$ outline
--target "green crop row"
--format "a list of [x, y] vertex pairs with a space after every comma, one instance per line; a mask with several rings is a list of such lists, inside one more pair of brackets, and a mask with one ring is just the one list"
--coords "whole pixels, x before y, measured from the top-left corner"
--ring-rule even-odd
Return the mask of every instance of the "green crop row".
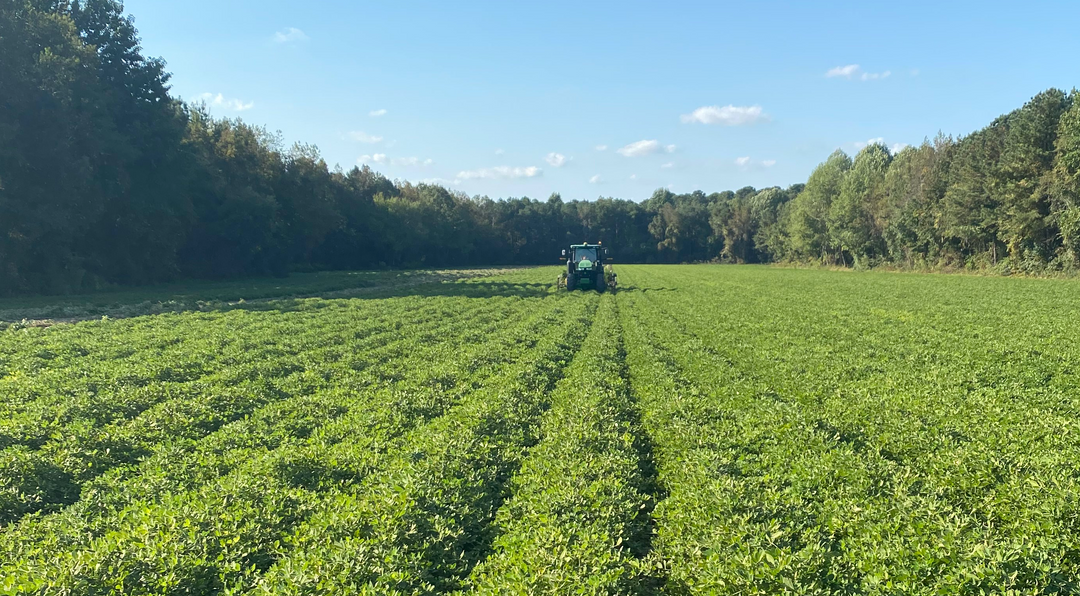
[[[0, 337], [26, 340], [6, 342], [9, 349], [33, 350], [56, 355], [65, 346], [63, 355], [44, 360], [39, 357], [12, 359], [2, 385], [10, 398], [3, 405], [4, 420], [0, 437], [4, 445], [21, 444], [37, 449], [55, 432], [62, 432], [66, 425], [84, 423], [97, 427], [132, 418], [161, 401], [170, 389], [204, 380], [233, 383], [245, 380], [287, 375], [303, 368], [299, 359], [326, 356], [328, 350], [336, 350], [335, 359], [341, 359], [357, 341], [377, 345], [381, 338], [393, 337], [401, 312], [385, 301], [366, 308], [348, 311], [351, 325], [342, 326], [342, 317], [331, 317], [329, 312], [295, 313], [290, 317], [241, 313], [159, 318], [152, 327], [142, 320], [85, 324], [46, 330], [38, 334], [10, 333]], [[93, 353], [82, 345], [95, 335], [108, 337], [108, 343], [93, 345]], [[427, 322], [438, 321], [439, 312], [424, 316]]]
[[1074, 282], [699, 266], [621, 266], [618, 293], [553, 291], [551, 268], [374, 290], [363, 299], [292, 300], [222, 310], [0, 331], [0, 537], [0, 593], [23, 594], [855, 594], [1063, 594], [1080, 592], [1080, 333], [1072, 318], [1080, 305]]
[[[324, 325], [310, 325], [286, 336], [293, 347], [274, 346], [267, 350], [249, 352], [247, 359], [235, 358], [218, 370], [188, 383], [172, 383], [147, 387], [142, 400], [129, 400], [131, 392], [93, 396], [97, 403], [120, 403], [130, 418], [93, 418], [74, 416], [72, 412], [86, 412], [77, 399], [65, 404], [63, 415], [57, 414], [44, 444], [36, 452], [17, 445], [0, 451], [0, 496], [0, 522], [10, 521], [23, 514], [73, 502], [83, 485], [117, 465], [131, 464], [146, 458], [163, 444], [198, 439], [235, 420], [249, 416], [266, 405], [296, 395], [307, 395], [320, 389], [330, 377], [334, 383], [356, 385], [364, 381], [363, 377], [393, 377], [396, 372], [377, 365], [400, 357], [419, 358], [418, 347], [428, 345], [427, 336], [455, 341], [468, 329], [467, 317], [475, 317], [470, 325], [499, 325], [508, 312], [499, 301], [494, 301], [466, 314], [460, 310], [430, 309], [405, 337], [400, 330], [386, 330], [390, 325], [387, 315], [375, 319], [376, 326], [342, 334], [350, 317], [338, 319], [338, 331], [332, 333]], [[265, 376], [236, 380], [237, 367], [257, 366]], [[41, 408], [21, 413], [22, 426], [30, 427]], [[367, 360], [340, 357], [350, 350], [365, 356]], [[286, 354], [301, 350], [304, 355], [301, 364]], [[267, 334], [265, 326], [239, 332]], [[291, 360], [291, 366], [274, 366], [282, 360]]]
[[608, 294], [603, 299], [590, 333], [570, 371], [552, 393], [552, 409], [545, 416], [541, 429], [543, 439], [530, 453], [511, 483], [512, 498], [500, 509], [496, 520], [499, 533], [492, 555], [474, 570], [468, 583], [471, 592], [482, 594], [632, 594], [654, 585], [640, 559], [648, 553], [650, 540], [649, 513], [653, 505], [651, 457], [647, 440], [638, 423], [636, 405], [630, 392], [621, 327], [614, 297]]
[[[434, 349], [416, 346], [415, 359], [394, 360], [404, 374], [388, 389], [375, 392], [360, 401], [348, 390], [336, 392], [337, 407], [350, 409], [300, 442], [294, 439], [266, 452], [259, 431], [270, 431], [270, 427], [248, 429], [254, 433], [197, 450], [187, 461], [158, 460], [159, 468], [144, 472], [126, 482], [145, 499], [132, 502], [122, 491], [118, 500], [96, 495], [78, 504], [97, 537], [88, 542], [76, 519], [58, 519], [60, 531], [29, 532], [21, 543], [34, 554], [20, 552], [18, 575], [30, 583], [52, 578], [41, 590], [92, 593], [120, 580], [127, 590], [156, 592], [221, 589], [267, 567], [281, 553], [275, 545], [322, 502], [332, 503], [333, 495], [351, 493], [355, 484], [384, 464], [384, 454], [394, 449], [403, 432], [446, 410], [459, 398], [527, 353], [535, 335], [556, 325], [559, 312], [551, 303], [522, 318], [535, 302], [515, 299], [516, 309], [506, 315], [513, 323], [494, 322], [490, 330], [466, 314], [449, 318], [448, 337], [476, 343], [465, 347], [445, 343]], [[42, 546], [34, 537], [68, 537]], [[275, 422], [284, 425], [297, 421], [293, 415]], [[99, 510], [104, 503], [115, 515], [102, 515]]]
[[357, 491], [331, 500], [283, 543], [290, 553], [258, 580], [255, 592], [293, 594], [405, 594], [443, 592], [457, 586], [490, 548], [492, 519], [506, 497], [507, 483], [529, 447], [536, 443], [538, 422], [548, 405], [548, 396], [586, 336], [596, 305], [595, 297], [570, 296], [571, 306], [559, 314], [547, 333], [529, 343], [530, 351], [502, 379], [476, 389], [458, 406], [431, 425], [411, 432], [381, 471], [368, 479]]
[[[938, 594], [943, 593], [1068, 593], [1078, 589], [1080, 541], [1077, 537], [1077, 398], [1072, 370], [1080, 357], [1062, 338], [1075, 335], [1057, 312], [1040, 310], [1041, 296], [1024, 312], [1026, 327], [971, 314], [964, 280], [922, 285], [917, 277], [830, 278], [833, 293], [817, 295], [814, 310], [799, 299], [823, 286], [767, 285], [752, 277], [684, 279], [668, 274], [647, 279], [658, 287], [691, 286], [680, 292], [648, 292], [620, 297], [637, 316], [628, 322], [631, 371], [645, 407], [645, 426], [658, 448], [661, 481], [670, 494], [656, 509], [657, 551], [669, 567], [669, 587], [693, 592]], [[701, 308], [707, 302], [741, 305], [736, 309]]]
[[[30, 523], [21, 544], [41, 547], [43, 537], [96, 536], [113, 529], [116, 521], [101, 513], [103, 507], [122, 517], [142, 500], [151, 503], [162, 495], [186, 492], [231, 473], [242, 476], [244, 471], [260, 474], [277, 461], [267, 461], [266, 450], [275, 448], [289, 458], [301, 446], [326, 449], [355, 430], [353, 426], [365, 421], [378, 428], [399, 423], [412, 424], [422, 419], [421, 410], [430, 407], [431, 394], [424, 388], [444, 388], [458, 380], [446, 369], [426, 370], [425, 374], [385, 386], [366, 376], [381, 367], [389, 380], [400, 377], [403, 368], [415, 367], [428, 359], [440, 359], [448, 355], [472, 357], [459, 366], [476, 367], [478, 354], [472, 351], [459, 352], [460, 341], [477, 340], [503, 323], [500, 316], [488, 323], [492, 328], [485, 328], [467, 316], [446, 318], [444, 329], [446, 341], [427, 345], [419, 340], [407, 341], [406, 358], [391, 358], [356, 375], [346, 375], [337, 389], [287, 399], [256, 412], [255, 416], [235, 423], [182, 450], [169, 447], [124, 477], [120, 474], [103, 477], [69, 513], [57, 520], [46, 518], [37, 531]], [[521, 313], [528, 306], [519, 304], [516, 310]]]
[[21, 327], [23, 320], [60, 320], [108, 317], [118, 318], [188, 311], [215, 311], [252, 308], [272, 310], [303, 297], [340, 298], [359, 295], [370, 297], [402, 296], [406, 290], [457, 280], [492, 275], [504, 271], [491, 269], [464, 270], [358, 271], [328, 271], [309, 273], [293, 273], [287, 278], [244, 279], [233, 281], [194, 281], [71, 296], [21, 297], [0, 299], [0, 332], [8, 326]]
[[[336, 385], [317, 388], [307, 384], [287, 387], [288, 396], [255, 410], [250, 416], [227, 425], [201, 439], [182, 439], [192, 432], [184, 426], [192, 419], [177, 415], [169, 421], [180, 436], [169, 442], [138, 466], [121, 468], [89, 484], [81, 500], [62, 516], [48, 516], [39, 521], [31, 520], [17, 531], [8, 532], [10, 537], [19, 536], [21, 540], [0, 540], [0, 545], [25, 544], [45, 545], [63, 535], [95, 536], [111, 526], [103, 511], [119, 511], [132, 502], [207, 482], [226, 473], [241, 463], [261, 454], [261, 450], [278, 448], [317, 433], [330, 437], [348, 432], [353, 416], [373, 411], [370, 406], [388, 403], [399, 409], [391, 415], [407, 417], [412, 411], [400, 396], [411, 396], [409, 389], [391, 381], [400, 376], [401, 369], [446, 354], [457, 354], [462, 343], [481, 339], [484, 333], [502, 325], [501, 316], [488, 322], [489, 327], [481, 327], [464, 317], [448, 318], [441, 331], [445, 332], [444, 341], [428, 342], [420, 341], [424, 334], [395, 342], [406, 349], [394, 349], [407, 357], [376, 362], [360, 371], [351, 368], [338, 370]], [[421, 386], [442, 387], [453, 378], [439, 379], [440, 370], [431, 370], [408, 381]], [[510, 313], [523, 311], [527, 306], [519, 303]], [[376, 349], [374, 355], [388, 355]]]

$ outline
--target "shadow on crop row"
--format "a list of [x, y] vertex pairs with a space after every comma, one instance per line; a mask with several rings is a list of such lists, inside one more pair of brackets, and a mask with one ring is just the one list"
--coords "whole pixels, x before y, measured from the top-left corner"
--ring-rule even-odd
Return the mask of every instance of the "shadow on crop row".
[[[472, 278], [468, 280], [452, 279], [440, 279], [398, 284], [310, 293], [303, 296], [230, 301], [172, 300], [164, 302], [147, 302], [131, 305], [119, 305], [113, 308], [97, 309], [83, 313], [58, 312], [54, 315], [46, 313], [27, 317], [11, 312], [0, 318], [0, 332], [7, 328], [42, 327], [105, 318], [118, 319], [172, 313], [195, 312], [213, 313], [240, 310], [259, 312], [290, 312], [315, 309], [327, 306], [338, 300], [376, 300], [411, 297], [459, 297], [481, 299], [500, 297], [512, 297], [535, 299], [572, 294], [564, 290], [559, 290], [551, 283], [513, 282]], [[678, 291], [674, 288], [626, 285], [618, 288], [615, 292], [640, 292], [645, 293]], [[594, 290], [578, 290], [574, 294], [594, 293]]]

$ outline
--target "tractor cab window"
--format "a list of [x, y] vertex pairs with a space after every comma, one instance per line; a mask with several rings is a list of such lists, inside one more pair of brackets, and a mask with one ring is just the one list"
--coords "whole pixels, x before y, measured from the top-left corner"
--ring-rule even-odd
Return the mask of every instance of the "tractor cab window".
[[596, 261], [597, 259], [597, 252], [595, 248], [577, 248], [575, 251], [574, 258], [575, 262], [579, 262], [583, 260]]

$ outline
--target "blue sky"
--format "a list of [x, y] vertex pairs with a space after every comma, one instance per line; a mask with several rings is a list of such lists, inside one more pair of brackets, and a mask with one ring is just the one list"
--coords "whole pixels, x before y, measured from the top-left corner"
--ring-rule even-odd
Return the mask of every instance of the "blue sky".
[[308, 2], [208, 0], [129, 0], [124, 7], [134, 16], [147, 54], [166, 59], [175, 93], [188, 100], [205, 100], [213, 113], [280, 130], [287, 142], [315, 143], [329, 163], [348, 168], [364, 162], [391, 178], [442, 183], [472, 195], [545, 197], [559, 191], [566, 200], [608, 196], [641, 200], [661, 186], [682, 193], [799, 183], [837, 147], [853, 154], [872, 138], [891, 146], [916, 144], [938, 132], [966, 135], [1047, 88], [1080, 86], [1080, 2], [562, 2]]

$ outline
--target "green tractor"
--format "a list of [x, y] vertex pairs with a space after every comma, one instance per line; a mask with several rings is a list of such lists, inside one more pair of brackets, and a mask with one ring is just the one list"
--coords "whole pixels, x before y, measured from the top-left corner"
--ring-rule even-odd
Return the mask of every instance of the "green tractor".
[[607, 250], [600, 243], [594, 244], [585, 243], [573, 245], [563, 250], [561, 260], [566, 261], [566, 271], [560, 274], [556, 285], [570, 290], [591, 288], [601, 292], [605, 291], [609, 287], [613, 289], [617, 286], [617, 276], [610, 266], [605, 267], [604, 261], [611, 261], [607, 256]]

